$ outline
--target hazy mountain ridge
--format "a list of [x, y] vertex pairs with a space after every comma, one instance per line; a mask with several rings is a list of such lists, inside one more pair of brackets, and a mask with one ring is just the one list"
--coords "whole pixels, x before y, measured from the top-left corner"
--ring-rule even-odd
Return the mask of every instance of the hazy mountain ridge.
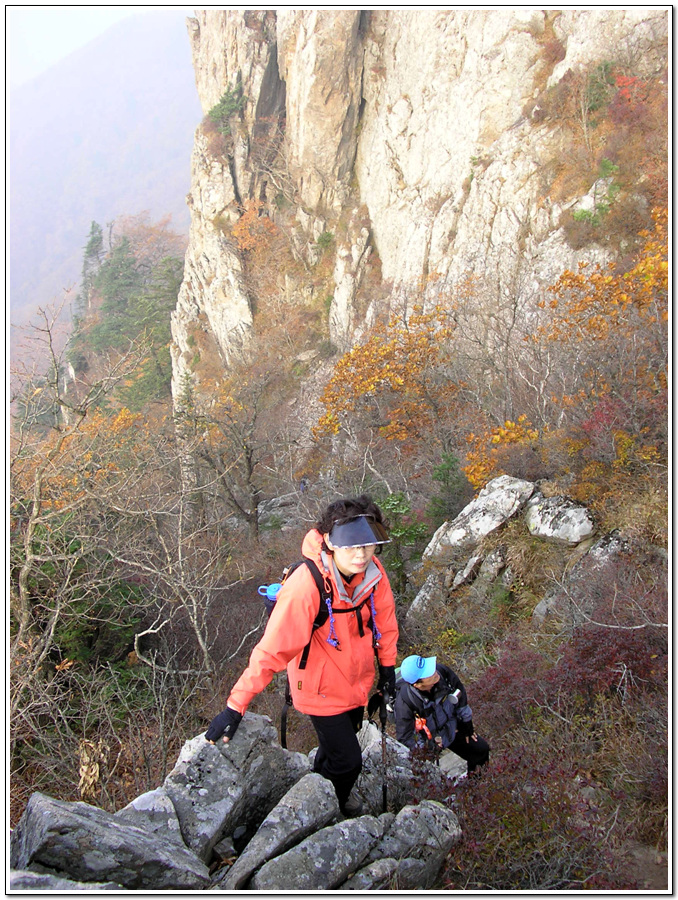
[[79, 277], [83, 247], [92, 219], [105, 225], [117, 216], [149, 211], [154, 220], [171, 213], [174, 229], [185, 232], [189, 224], [185, 198], [190, 185], [190, 157], [194, 131], [201, 117], [183, 14], [165, 11], [133, 17], [108, 30], [105, 34], [10, 95], [10, 276], [12, 321], [22, 321], [39, 305], [60, 297], [63, 289], [72, 286]]

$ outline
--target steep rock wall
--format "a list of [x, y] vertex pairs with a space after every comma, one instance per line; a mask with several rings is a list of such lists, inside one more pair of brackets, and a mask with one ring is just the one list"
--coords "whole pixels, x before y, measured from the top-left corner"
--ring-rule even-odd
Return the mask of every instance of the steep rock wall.
[[[245, 102], [236, 126], [228, 165], [208, 155], [203, 130], [197, 129], [190, 199], [192, 223], [185, 279], [174, 320], [174, 393], [190, 370], [187, 337], [195, 327], [211, 333], [224, 362], [245, 343], [254, 322], [240, 263], [223, 224], [235, 221], [246, 197], [270, 202], [283, 192], [297, 213], [292, 241], [299, 256], [313, 262], [314, 243], [328, 227], [336, 231], [334, 290], [329, 319], [330, 337], [339, 349], [348, 349], [370, 323], [373, 310], [355, 304], [369, 254], [378, 253], [383, 281], [392, 297], [448, 290], [471, 273], [497, 295], [520, 294], [523, 301], [581, 259], [604, 260], [607, 253], [594, 245], [576, 252], [566, 242], [562, 228], [564, 213], [582, 197], [556, 202], [549, 196], [554, 162], [565, 151], [561, 127], [539, 123], [535, 115], [541, 90], [559, 81], [571, 69], [591, 67], [623, 52], [654, 65], [651, 49], [666, 30], [666, 11], [649, 9], [545, 10], [519, 8], [486, 10], [204, 10], [188, 21], [198, 88], [205, 113], [241, 78]], [[284, 134], [274, 168], [257, 151], [257, 132], [277, 116]]]

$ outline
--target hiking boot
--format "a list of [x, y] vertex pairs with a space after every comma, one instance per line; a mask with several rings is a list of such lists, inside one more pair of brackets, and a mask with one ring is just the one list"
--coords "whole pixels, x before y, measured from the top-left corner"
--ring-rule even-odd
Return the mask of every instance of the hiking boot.
[[363, 805], [361, 800], [353, 793], [352, 793], [343, 805], [340, 804], [340, 812], [347, 818], [352, 818], [360, 816], [363, 810]]

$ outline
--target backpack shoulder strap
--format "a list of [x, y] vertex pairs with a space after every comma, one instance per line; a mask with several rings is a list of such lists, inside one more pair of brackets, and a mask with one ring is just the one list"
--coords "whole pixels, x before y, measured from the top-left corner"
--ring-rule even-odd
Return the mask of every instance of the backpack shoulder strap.
[[396, 682], [396, 688], [397, 694], [403, 702], [414, 714], [418, 715], [420, 712], [419, 708], [415, 704], [410, 692], [410, 684], [401, 679]]
[[[312, 634], [326, 622], [329, 616], [329, 612], [327, 606], [327, 600], [332, 601], [332, 597], [331, 582], [329, 594], [327, 591], [324, 580], [316, 563], [310, 558], [304, 557], [295, 567], [305, 564], [313, 577], [317, 588], [319, 597], [319, 608], [313, 623], [312, 630]], [[304, 648], [300, 661], [299, 668], [304, 670], [306, 667], [311, 643], [312, 635], [311, 638]]]
[[[319, 599], [318, 611], [314, 620], [312, 628], [312, 633], [323, 624], [329, 616], [326, 604], [324, 600], [327, 595], [324, 581], [317, 565], [309, 558], [305, 557], [285, 569], [283, 582], [298, 568], [302, 565], [306, 565], [314, 579], [318, 591]], [[292, 699], [289, 679], [286, 675], [285, 694], [280, 720], [281, 746], [287, 749], [287, 714], [292, 705]], [[302, 653], [299, 668], [305, 670], [310, 649], [311, 641], [310, 639]], [[330, 590], [330, 604], [332, 595]]]

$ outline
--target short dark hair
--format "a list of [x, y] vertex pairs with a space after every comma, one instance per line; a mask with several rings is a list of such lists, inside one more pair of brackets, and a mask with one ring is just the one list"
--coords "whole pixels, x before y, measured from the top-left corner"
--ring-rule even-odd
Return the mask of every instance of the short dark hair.
[[[384, 529], [388, 529], [389, 524], [378, 506], [369, 495], [363, 494], [357, 497], [339, 499], [329, 504], [316, 523], [315, 528], [323, 535], [330, 533], [335, 524], [341, 524], [357, 516], [364, 515], [381, 525]], [[378, 552], [382, 545], [377, 545]]]

